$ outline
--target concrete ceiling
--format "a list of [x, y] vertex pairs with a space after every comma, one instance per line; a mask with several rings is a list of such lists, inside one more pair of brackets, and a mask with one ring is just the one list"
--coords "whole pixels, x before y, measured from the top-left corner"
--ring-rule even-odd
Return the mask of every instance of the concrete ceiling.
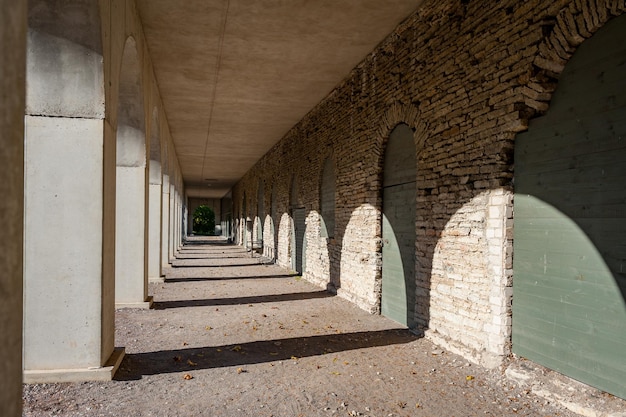
[[356, 65], [406, 17], [417, 8], [421, 0], [188, 0], [177, 2], [169, 0], [137, 0], [139, 10], [187, 191], [190, 197], [221, 197], [277, 142], [308, 112], [340, 83]]

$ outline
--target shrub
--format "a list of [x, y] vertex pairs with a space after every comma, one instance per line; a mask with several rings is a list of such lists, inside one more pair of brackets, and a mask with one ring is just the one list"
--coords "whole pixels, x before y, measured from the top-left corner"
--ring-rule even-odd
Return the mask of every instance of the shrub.
[[206, 235], [210, 235], [214, 234], [215, 224], [215, 214], [213, 210], [206, 205], [201, 205], [197, 207], [193, 214], [193, 232], [196, 234]]

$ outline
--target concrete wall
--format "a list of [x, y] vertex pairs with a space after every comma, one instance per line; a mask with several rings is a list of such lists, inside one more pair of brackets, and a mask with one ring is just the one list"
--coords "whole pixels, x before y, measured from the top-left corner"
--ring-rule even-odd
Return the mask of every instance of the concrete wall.
[[[562, 68], [578, 45], [614, 15], [624, 13], [624, 1], [501, 1], [469, 2], [428, 0], [409, 17], [358, 66], [247, 173], [233, 190], [234, 214], [241, 219], [244, 194], [247, 207], [257, 207], [258, 183], [265, 184], [265, 208], [275, 204], [276, 248], [277, 263], [287, 267], [292, 266], [290, 189], [294, 178], [298, 185], [298, 200], [307, 210], [307, 279], [324, 286], [332, 281], [339, 295], [374, 313], [380, 311], [381, 273], [381, 187], [383, 155], [389, 134], [398, 123], [407, 123], [423, 143], [417, 148], [416, 241], [416, 320], [430, 339], [481, 364], [494, 367], [510, 352], [512, 277], [512, 181], [514, 137], [527, 128], [529, 119], [545, 112]], [[324, 161], [331, 155], [335, 161], [336, 188], [335, 235], [331, 240], [320, 235], [320, 186]]]
[[2, 232], [2, 240], [0, 244], [0, 267], [3, 272], [0, 282], [0, 332], [2, 339], [0, 346], [0, 415], [8, 417], [21, 417], [22, 369], [22, 289], [23, 193], [24, 189], [23, 156], [24, 125], [23, 112], [25, 104], [26, 32], [26, 3], [9, 0], [0, 0], [0, 53], [2, 64], [0, 68], [0, 164], [3, 168], [4, 177], [0, 183], [0, 228]]

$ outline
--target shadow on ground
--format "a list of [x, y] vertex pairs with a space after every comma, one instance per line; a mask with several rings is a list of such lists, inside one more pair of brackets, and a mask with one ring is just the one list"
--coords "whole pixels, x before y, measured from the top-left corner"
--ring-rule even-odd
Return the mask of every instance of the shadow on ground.
[[263, 279], [270, 279], [293, 278], [299, 276], [299, 274], [292, 273], [294, 274], [283, 274], [267, 275], [245, 276], [233, 276], [205, 277], [165, 278], [165, 283], [176, 283], [193, 282], [214, 281], [237, 280], [244, 280], [248, 279], [252, 280]]
[[[235, 267], [256, 266], [265, 264], [270, 265], [272, 262], [258, 261], [258, 258], [252, 258], [257, 260], [256, 262], [252, 261], [248, 263], [226, 264], [220, 263], [222, 264], [183, 264], [174, 263], [170, 266], [175, 269], [182, 268], [220, 268]], [[208, 259], [207, 257], [203, 259]]]
[[224, 298], [202, 299], [183, 300], [171, 301], [158, 301], [153, 303], [153, 309], [158, 310], [162, 310], [176, 308], [193, 307], [239, 305], [293, 301], [298, 301], [310, 299], [328, 298], [335, 296], [326, 291], [316, 291], [314, 292], [304, 292], [281, 294], [262, 295], [245, 297]]
[[298, 358], [316, 356], [351, 350], [410, 343], [419, 337], [404, 329], [391, 329], [376, 331], [360, 332], [258, 341], [234, 345], [211, 346], [131, 354], [126, 355], [115, 377], [116, 380], [136, 380], [145, 375], [152, 375], [181, 372], [190, 372], [196, 370], [249, 365], [284, 360], [297, 360]]

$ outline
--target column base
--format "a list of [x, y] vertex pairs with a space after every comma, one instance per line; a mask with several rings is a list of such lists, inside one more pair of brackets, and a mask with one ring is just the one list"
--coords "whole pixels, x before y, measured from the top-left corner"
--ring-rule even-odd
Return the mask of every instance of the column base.
[[125, 354], [125, 348], [115, 348], [111, 356], [107, 361], [104, 366], [95, 368], [64, 369], [42, 370], [24, 370], [23, 375], [23, 382], [27, 384], [44, 383], [82, 382], [89, 381], [107, 381], [112, 380], [114, 375], [118, 369]]
[[115, 308], [118, 309], [126, 308], [141, 309], [150, 309], [152, 306], [153, 302], [153, 298], [154, 297], [150, 296], [143, 302], [116, 302], [115, 304]]

